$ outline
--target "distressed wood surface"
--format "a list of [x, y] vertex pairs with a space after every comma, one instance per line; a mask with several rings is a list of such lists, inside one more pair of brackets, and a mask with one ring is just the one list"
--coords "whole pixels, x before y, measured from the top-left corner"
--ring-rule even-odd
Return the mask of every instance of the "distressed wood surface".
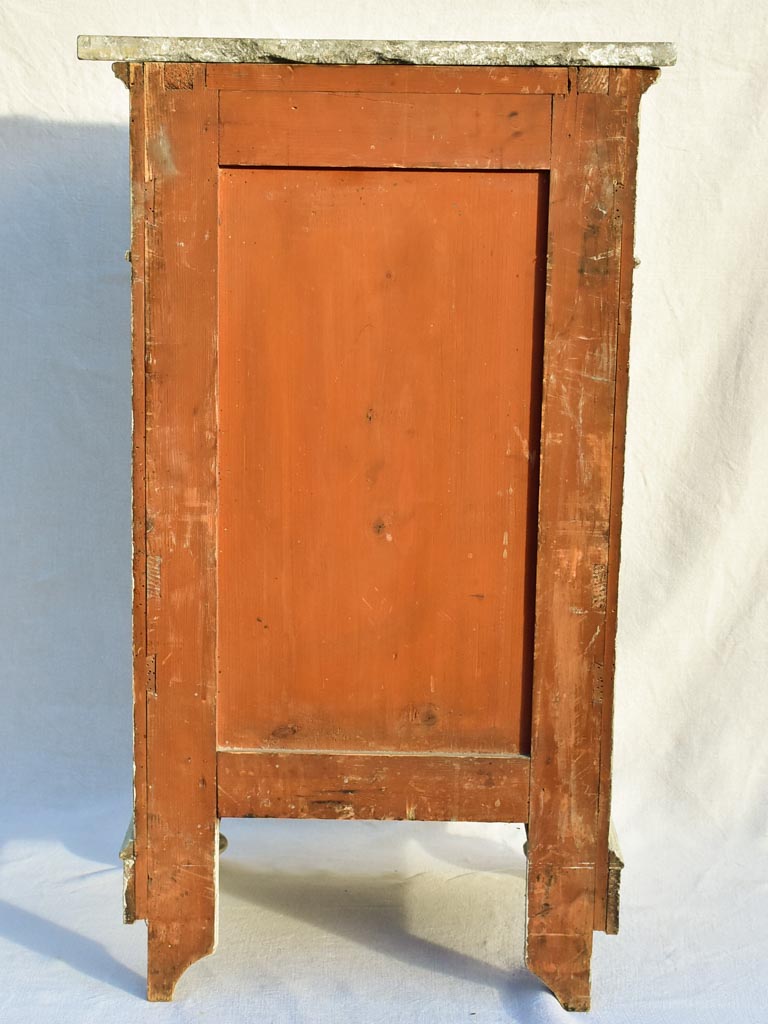
[[502, 821], [527, 821], [530, 759], [524, 756], [494, 757], [436, 754], [425, 755], [372, 753], [365, 754], [301, 751], [220, 751], [218, 755], [218, 808], [220, 817], [245, 817]]
[[561, 94], [568, 91], [568, 72], [566, 68], [459, 67], [378, 66], [372, 65], [331, 67], [327, 66], [288, 64], [211, 64], [206, 66], [206, 81], [209, 88], [232, 90], [353, 93], [464, 94]]
[[616, 834], [611, 824], [609, 831], [607, 866], [606, 901], [606, 910], [604, 930], [607, 934], [618, 935], [620, 916], [620, 895], [621, 873], [624, 866]]
[[617, 618], [627, 399], [632, 286], [634, 263], [634, 225], [639, 105], [643, 92], [658, 78], [658, 70], [610, 69], [610, 93], [626, 108], [627, 128], [626, 157], [622, 187], [618, 194], [617, 203], [621, 221], [621, 258], [616, 339], [616, 384], [614, 408], [610, 510], [610, 532], [605, 625], [602, 712], [600, 744], [600, 777], [598, 807], [594, 929], [614, 934], [618, 929], [618, 912], [611, 918], [609, 842], [611, 804], [615, 648]]
[[[132, 924], [137, 920], [136, 901], [136, 850], [134, 818], [132, 816], [120, 850], [120, 858], [123, 864], [123, 923]], [[146, 884], [146, 877], [143, 883]]]
[[[126, 875], [128, 916], [149, 919], [149, 998], [168, 999], [182, 970], [214, 948], [219, 816], [352, 817], [529, 821], [527, 963], [568, 1009], [587, 1009], [592, 929], [617, 930], [619, 860], [608, 844], [613, 673], [631, 281], [637, 106], [655, 71], [610, 69], [354, 68], [159, 64], [119, 69], [131, 88], [134, 435], [134, 705], [136, 834]], [[391, 599], [434, 580], [450, 617], [452, 586], [474, 599], [473, 612], [431, 639], [402, 688], [383, 687], [408, 713], [391, 718], [389, 733], [364, 728], [390, 721], [374, 699], [360, 721], [352, 721], [365, 689], [348, 698], [349, 672], [340, 674], [330, 691], [337, 722], [324, 712], [321, 642], [292, 664], [287, 655], [313, 621], [324, 642], [344, 630], [325, 611], [345, 614], [356, 541], [348, 526], [356, 508], [343, 458], [359, 452], [370, 499], [386, 477], [368, 436], [386, 455], [387, 393], [416, 432], [398, 448], [387, 513], [369, 515], [379, 560], [396, 544], [391, 525], [417, 494], [436, 492], [442, 454], [478, 450], [458, 475], [476, 493], [496, 477], [477, 468], [505, 433], [492, 396], [508, 392], [519, 412], [520, 452], [536, 453], [540, 378], [534, 373], [541, 334], [533, 266], [542, 264], [541, 225], [549, 220], [534, 645], [524, 640], [533, 608], [533, 592], [519, 606], [499, 601], [500, 587], [478, 585], [425, 559], [408, 587], [392, 576]], [[488, 174], [500, 194], [479, 206], [457, 187], [463, 176], [483, 181], [478, 171], [411, 175], [456, 181], [455, 205], [474, 226], [445, 237], [445, 255], [460, 253], [451, 291], [429, 282], [429, 261], [440, 258], [439, 230], [429, 245], [414, 242], [421, 214], [443, 224], [455, 213], [438, 204], [394, 208], [410, 230], [398, 247], [391, 207], [370, 220], [388, 266], [377, 266], [374, 248], [345, 226], [342, 178], [356, 176], [363, 210], [377, 176], [382, 198], [403, 171], [335, 171], [337, 196], [323, 207], [320, 182], [313, 183], [302, 229], [300, 189], [292, 196], [292, 219], [267, 210], [307, 172], [289, 169], [298, 157], [353, 164], [382, 98], [399, 113], [382, 115], [385, 167], [397, 158], [397, 127], [409, 122], [415, 100], [422, 122], [403, 150], [411, 164], [429, 158], [429, 99], [454, 150], [472, 132], [455, 111], [521, 100], [552, 109], [548, 212], [542, 205], [544, 174]], [[285, 131], [266, 162], [292, 152], [283, 170], [218, 170], [218, 80], [224, 108], [257, 90]], [[221, 448], [229, 447], [218, 539], [226, 556], [224, 624], [241, 639], [223, 647], [219, 741], [241, 749], [216, 750], [218, 349], [227, 367]], [[536, 458], [516, 462], [514, 524], [501, 527], [518, 583], [532, 577]], [[500, 643], [499, 675], [462, 676], [461, 623], [477, 626], [476, 660]], [[366, 309], [387, 310], [399, 278], [412, 303], [400, 309], [391, 341], [371, 346]], [[286, 564], [297, 578], [265, 616], [256, 611], [259, 563], [264, 576]], [[508, 167], [504, 140], [483, 119], [459, 159], [491, 140], [491, 167]], [[402, 310], [432, 310], [440, 344], [408, 345], [417, 327]], [[384, 636], [383, 609], [369, 600], [368, 619], [352, 620], [350, 637], [372, 629], [365, 658]], [[491, 297], [470, 288], [464, 298], [480, 319], [439, 310], [462, 294], [482, 266]], [[295, 499], [303, 515], [288, 519], [287, 534], [306, 542], [308, 555], [270, 547]], [[370, 681], [388, 671], [338, 643], [337, 654]], [[498, 684], [508, 698], [513, 633], [523, 645], [511, 702], [485, 700]], [[328, 311], [313, 305], [312, 266], [323, 263]], [[334, 272], [329, 247], [335, 230], [355, 260]], [[435, 458], [410, 466], [408, 444], [430, 436]], [[442, 701], [429, 698], [429, 664], [444, 658]], [[273, 684], [264, 657], [266, 629], [286, 615], [297, 620], [271, 637]], [[332, 413], [348, 448], [329, 450], [322, 420]], [[320, 112], [342, 141], [309, 117], [298, 133], [290, 124], [299, 109]], [[338, 540], [334, 558], [311, 562], [318, 534]], [[243, 108], [241, 131], [249, 146], [265, 122]], [[498, 302], [528, 296], [505, 328]], [[505, 707], [505, 729], [488, 745], [487, 721]], [[223, 257], [223, 318], [218, 322], [217, 253]], [[429, 529], [438, 535], [457, 510], [449, 502]], [[261, 515], [272, 501], [262, 541], [245, 511]], [[525, 178], [538, 181], [535, 203], [515, 192]], [[478, 538], [488, 514], [479, 504], [468, 517]], [[228, 691], [229, 671], [245, 665], [241, 689]], [[483, 409], [484, 426], [467, 428], [468, 407]], [[362, 102], [370, 123], [355, 123], [348, 105]], [[533, 674], [532, 746], [525, 682]], [[455, 329], [452, 360], [434, 359]], [[362, 383], [370, 392], [356, 421], [354, 400]], [[441, 405], [448, 406], [452, 428], [440, 436]], [[230, 485], [239, 459], [245, 490]], [[505, 330], [509, 351], [487, 340]], [[393, 270], [380, 297], [373, 281]], [[318, 236], [308, 213], [328, 220]], [[261, 185], [238, 192], [249, 174]], [[312, 620], [313, 589], [321, 614]]]
[[154, 1000], [170, 1000], [177, 979], [188, 965], [213, 950], [215, 937], [217, 848], [215, 703], [216, 559], [215, 532], [216, 488], [216, 251], [217, 236], [216, 159], [217, 109], [215, 94], [204, 88], [204, 68], [194, 68], [193, 89], [166, 89], [163, 65], [145, 67], [146, 129], [146, 459], [148, 656], [154, 660], [148, 700], [148, 996]]
[[133, 645], [133, 726], [134, 740], [133, 777], [135, 846], [132, 912], [134, 919], [146, 919], [147, 891], [147, 753], [146, 746], [147, 672], [145, 461], [145, 205], [145, 107], [143, 66], [124, 66], [130, 90], [131, 260], [132, 340], [132, 542], [133, 602], [132, 623]]
[[220, 163], [232, 166], [467, 168], [496, 169], [533, 169], [549, 167], [551, 123], [551, 97], [544, 95], [407, 94], [391, 93], [383, 100], [381, 93], [337, 93], [224, 91], [220, 92]]
[[627, 111], [623, 98], [579, 89], [580, 74], [574, 73], [571, 94], [554, 99], [541, 451], [529, 839], [527, 963], [568, 1009], [587, 1010], [590, 997], [590, 963], [594, 918], [606, 619], [619, 284], [622, 249], [623, 191], [627, 162]]
[[545, 176], [536, 174], [236, 169], [221, 171], [219, 639], [219, 745], [225, 747], [528, 753], [529, 739], [544, 244]]
[[609, 90], [609, 82], [611, 69], [606, 67], [581, 68], [578, 73], [578, 89], [580, 93], [596, 93], [607, 94]]

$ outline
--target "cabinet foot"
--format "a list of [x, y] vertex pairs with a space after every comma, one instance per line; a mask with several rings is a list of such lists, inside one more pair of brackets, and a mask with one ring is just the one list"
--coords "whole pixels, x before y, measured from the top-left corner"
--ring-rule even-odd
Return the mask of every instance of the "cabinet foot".
[[590, 950], [582, 935], [556, 935], [538, 934], [527, 939], [526, 962], [528, 969], [538, 977], [553, 993], [565, 1010], [583, 1012], [590, 1010]]
[[214, 952], [216, 946], [218, 903], [218, 862], [219, 842], [218, 823], [215, 819], [204, 829], [176, 833], [167, 839], [165, 848], [152, 851], [149, 885], [147, 997], [150, 1001], [171, 1001], [177, 983], [186, 970], [200, 959]]
[[214, 922], [210, 922], [210, 927], [194, 928], [184, 920], [171, 923], [149, 922], [147, 986], [147, 997], [149, 1001], [172, 1001], [176, 984], [186, 970], [200, 959], [212, 953], [215, 947]]

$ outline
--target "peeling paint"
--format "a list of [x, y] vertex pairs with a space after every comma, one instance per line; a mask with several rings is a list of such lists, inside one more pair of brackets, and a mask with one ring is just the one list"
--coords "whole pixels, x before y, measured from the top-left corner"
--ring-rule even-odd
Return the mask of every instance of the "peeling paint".
[[152, 177], [168, 177], [175, 176], [178, 172], [174, 162], [169, 139], [163, 126], [158, 126], [157, 131], [147, 139], [148, 157]]
[[161, 596], [161, 579], [162, 557], [158, 554], [148, 554], [146, 558], [146, 577], [147, 599], [159, 599]]

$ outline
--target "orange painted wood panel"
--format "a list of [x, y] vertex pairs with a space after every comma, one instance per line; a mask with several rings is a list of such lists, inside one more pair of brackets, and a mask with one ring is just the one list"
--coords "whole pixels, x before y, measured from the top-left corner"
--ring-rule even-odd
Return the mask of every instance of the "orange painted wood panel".
[[221, 747], [527, 753], [529, 743], [537, 470], [546, 175], [520, 173], [226, 170], [220, 171], [218, 737]]
[[249, 91], [221, 91], [220, 95], [220, 164], [229, 166], [370, 167], [521, 169], [548, 168], [550, 159], [551, 97], [546, 95], [488, 95], [397, 93], [348, 93]]
[[257, 752], [219, 751], [218, 758], [218, 809], [220, 817], [265, 817], [355, 819], [502, 821], [524, 822], [528, 819], [529, 757], [481, 757], [464, 755], [364, 754], [265, 751]]
[[209, 88], [232, 90], [339, 92], [395, 92], [439, 94], [448, 93], [562, 94], [568, 92], [568, 69], [563, 67], [534, 68], [524, 67], [437, 67], [365, 65], [357, 66], [335, 66], [280, 64], [211, 64], [206, 67], [206, 81]]

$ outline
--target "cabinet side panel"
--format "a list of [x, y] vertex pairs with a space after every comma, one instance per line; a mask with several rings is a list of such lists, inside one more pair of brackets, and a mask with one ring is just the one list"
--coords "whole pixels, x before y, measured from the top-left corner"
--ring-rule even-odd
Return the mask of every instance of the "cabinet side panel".
[[527, 962], [567, 1008], [586, 1010], [589, 1005], [589, 968], [593, 932], [602, 713], [618, 311], [622, 237], [620, 209], [626, 150], [626, 101], [601, 93], [579, 93], [576, 72], [570, 95], [554, 99], [553, 146], [550, 201], [547, 302], [545, 330], [534, 674], [528, 893]]
[[143, 919], [146, 915], [147, 866], [146, 857], [146, 710], [147, 688], [146, 631], [146, 549], [145, 472], [144, 289], [144, 226], [145, 206], [144, 172], [145, 162], [143, 65], [129, 65], [130, 106], [131, 243], [132, 315], [132, 458], [133, 626], [133, 719], [134, 741], [133, 785], [134, 795], [134, 904], [131, 914], [126, 904], [126, 919]]

